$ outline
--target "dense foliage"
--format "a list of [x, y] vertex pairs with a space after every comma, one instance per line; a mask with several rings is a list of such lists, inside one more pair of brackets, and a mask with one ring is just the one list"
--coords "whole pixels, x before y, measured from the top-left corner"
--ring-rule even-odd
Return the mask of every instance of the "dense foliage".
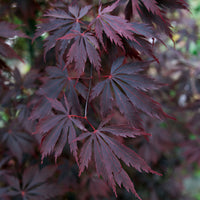
[[[179, 54], [177, 49], [173, 55], [169, 56], [159, 48], [168, 44], [168, 39], [174, 42], [184, 41], [181, 37], [177, 40], [173, 35], [171, 22], [168, 14], [178, 10], [188, 10], [188, 3], [184, 0], [126, 0], [106, 1], [84, 0], [66, 1], [14, 0], [10, 3], [0, 0], [0, 99], [1, 105], [0, 109], [1, 125], [0, 133], [1, 149], [0, 195], [2, 199], [31, 199], [115, 199], [178, 199], [182, 197], [179, 181], [161, 178], [169, 168], [173, 168], [179, 160], [172, 159], [165, 167], [165, 161], [170, 151], [177, 145], [181, 144], [183, 154], [189, 162], [199, 162], [199, 139], [187, 141], [183, 133], [189, 130], [195, 134], [199, 135], [199, 126], [195, 127], [199, 118], [199, 113], [193, 116], [188, 114], [187, 123], [179, 120], [180, 113], [199, 107], [199, 92], [196, 86], [195, 74], [200, 73], [193, 68], [182, 67], [187, 64], [186, 60], [179, 61], [174, 68], [165, 73], [169, 69], [165, 65]], [[190, 82], [188, 92], [188, 106], [183, 92], [188, 81]], [[179, 34], [183, 37], [188, 37], [189, 33], [180, 29]], [[179, 125], [183, 129], [174, 128], [175, 124]], [[144, 171], [154, 175], [142, 174]], [[140, 193], [136, 192], [137, 187]], [[169, 194], [165, 195], [166, 190]]]

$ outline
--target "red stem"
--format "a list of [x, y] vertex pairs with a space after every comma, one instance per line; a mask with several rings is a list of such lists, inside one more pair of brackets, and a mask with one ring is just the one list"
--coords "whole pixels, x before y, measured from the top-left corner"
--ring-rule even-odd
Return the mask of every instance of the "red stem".
[[69, 117], [73, 117], [80, 118], [86, 120], [93, 130], [93, 131], [97, 131], [96, 130], [94, 127], [89, 121], [85, 115], [85, 117], [76, 115], [69, 115]]

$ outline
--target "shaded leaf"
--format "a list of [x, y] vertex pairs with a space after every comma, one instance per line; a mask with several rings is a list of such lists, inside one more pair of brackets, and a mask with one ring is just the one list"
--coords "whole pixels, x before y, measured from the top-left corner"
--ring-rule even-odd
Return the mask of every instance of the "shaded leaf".
[[76, 137], [76, 131], [75, 127], [77, 127], [82, 130], [85, 130], [84, 126], [78, 119], [74, 119], [70, 116], [69, 111], [70, 113], [70, 108], [66, 98], [64, 98], [64, 102], [63, 103], [55, 99], [52, 99], [48, 98], [49, 103], [50, 101], [51, 107], [58, 113], [54, 114], [52, 112], [48, 115], [42, 119], [41, 119], [37, 125], [36, 130], [34, 134], [39, 134], [40, 139], [41, 143], [41, 148], [42, 156], [43, 158], [48, 155], [49, 155], [54, 152], [55, 153], [54, 155], [56, 159], [61, 154], [64, 147], [67, 142], [67, 140], [70, 145], [70, 147], [71, 151], [76, 159], [77, 160], [77, 142], [71, 143]]
[[17, 129], [13, 128], [17, 125], [13, 124], [11, 125], [13, 126], [12, 128], [14, 129], [7, 130], [9, 131], [2, 132], [2, 135], [1, 142], [6, 145], [6, 146], [11, 152], [19, 161], [20, 162], [22, 162], [23, 154], [24, 153], [28, 153], [33, 154], [34, 152], [34, 139], [30, 134], [18, 129]]
[[7, 181], [9, 184], [9, 192], [6, 194], [9, 196], [16, 196], [20, 195], [23, 199], [42, 200], [46, 200], [62, 194], [64, 193], [62, 186], [58, 186], [57, 184], [50, 182], [47, 180], [54, 174], [56, 170], [56, 167], [50, 166], [48, 166], [40, 170], [39, 170], [37, 166], [33, 166], [28, 168], [23, 172], [22, 180], [20, 180], [13, 176], [6, 176]]

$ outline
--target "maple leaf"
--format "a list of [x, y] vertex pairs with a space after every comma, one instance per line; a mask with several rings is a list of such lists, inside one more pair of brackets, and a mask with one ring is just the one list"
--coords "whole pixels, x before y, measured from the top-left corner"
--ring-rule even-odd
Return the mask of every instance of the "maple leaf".
[[66, 65], [68, 65], [74, 61], [75, 63], [75, 70], [79, 73], [77, 74], [81, 74], [84, 72], [85, 64], [87, 60], [87, 56], [88, 57], [91, 64], [93, 64], [93, 65], [98, 72], [100, 69], [101, 64], [100, 63], [100, 57], [98, 53], [97, 49], [99, 49], [98, 41], [96, 39], [91, 33], [87, 32], [85, 33], [76, 32], [72, 33], [69, 33], [66, 35], [58, 39], [65, 40], [69, 41], [73, 39], [74, 39], [69, 50], [67, 54], [67, 60]]
[[148, 96], [146, 92], [153, 89], [157, 89], [160, 85], [154, 81], [154, 80], [138, 73], [145, 69], [143, 68], [149, 64], [149, 62], [134, 62], [123, 65], [124, 57], [120, 57], [112, 65], [110, 75], [105, 76], [108, 78], [98, 83], [93, 89], [91, 93], [90, 100], [91, 100], [100, 95], [101, 95], [100, 103], [101, 105], [102, 114], [105, 118], [113, 108], [113, 101], [115, 100], [117, 106], [122, 114], [124, 114], [130, 122], [134, 127], [135, 121], [138, 121], [138, 115], [133, 115], [138, 112], [141, 111], [149, 115], [157, 118], [162, 119], [169, 116], [165, 114], [158, 103], [153, 100]]
[[140, 0], [142, 1], [138, 0], [131, 0], [132, 4], [132, 10], [135, 11], [140, 10], [140, 5], [142, 4], [146, 7], [148, 11], [156, 14], [160, 15], [160, 10], [158, 6], [158, 4], [156, 0], [151, 0], [145, 1], [147, 0]]
[[171, 38], [172, 38], [172, 32], [171, 27], [172, 27], [169, 20], [166, 16], [166, 12], [164, 10], [160, 10], [160, 14], [149, 12], [149, 10], [143, 5], [141, 5], [140, 9], [139, 14], [142, 20], [146, 23], [154, 27], [154, 24], [156, 24], [156, 27], [159, 31], [164, 32]]
[[[121, 38], [123, 43], [123, 46], [124, 50], [117, 46], [116, 46], [112, 49], [115, 50], [118, 54], [119, 55], [124, 55], [127, 57], [133, 58], [138, 60], [142, 60], [142, 55], [144, 54], [148, 54], [146, 55], [150, 56], [155, 59], [155, 61], [159, 62], [157, 58], [155, 57], [153, 48], [155, 39], [157, 40], [155, 41], [160, 41], [162, 42], [151, 26], [147, 25], [149, 24], [135, 23], [131, 23], [132, 29], [133, 29], [132, 32], [134, 38], [133, 40], [131, 39]], [[108, 49], [112, 48], [112, 46], [107, 46]], [[152, 43], [150, 42], [151, 40], [152, 42]]]
[[127, 166], [131, 166], [141, 172], [142, 171], [158, 174], [158, 173], [154, 171], [146, 164], [144, 160], [131, 149], [122, 144], [118, 140], [113, 138], [113, 136], [130, 137], [134, 138], [139, 135], [149, 135], [137, 129], [129, 128], [126, 126], [119, 127], [111, 126], [104, 126], [108, 121], [106, 120], [101, 123], [97, 129], [92, 132], [86, 132], [81, 134], [76, 140], [77, 141], [85, 140], [83, 145], [79, 156], [80, 158], [80, 162], [79, 169], [80, 167], [79, 175], [84, 171], [85, 167], [87, 168], [90, 161], [92, 157], [92, 152], [94, 153], [94, 157], [96, 168], [98, 175], [103, 177], [109, 184], [112, 188], [117, 197], [116, 190], [116, 182], [119, 186], [123, 185], [127, 190], [132, 192], [140, 199], [141, 199], [135, 190], [132, 182], [128, 175], [122, 167], [119, 159], [124, 162]]
[[44, 82], [40, 89], [39, 88], [38, 94], [47, 96], [48, 97], [53, 98], [57, 98], [60, 93], [64, 87], [65, 86], [66, 86], [69, 80], [68, 74], [67, 70], [62, 70], [61, 64], [56, 66], [50, 66], [46, 68], [47, 77], [45, 77]]
[[168, 1], [164, 0], [156, 0], [158, 5], [160, 5], [158, 6], [164, 9], [175, 9], [179, 8], [180, 9], [184, 9], [189, 10], [188, 8], [189, 6], [187, 2], [188, 1], [182, 0], [166, 0]]
[[142, 35], [146, 37], [147, 38], [159, 38], [157, 34], [155, 32], [152, 27], [147, 24], [141, 23], [140, 23], [133, 22], [131, 23], [134, 29], [133, 33], [134, 31], [134, 33]]
[[0, 55], [6, 58], [16, 58], [22, 60], [10, 46], [4, 42], [4, 39], [9, 38], [11, 38], [15, 36], [22, 37], [27, 37], [24, 33], [18, 30], [16, 30], [17, 26], [13, 24], [4, 21], [0, 21]]
[[[153, 46], [144, 36], [135, 34], [134, 33], [135, 41], [128, 40], [127, 42], [128, 44], [131, 48], [132, 49], [136, 50], [140, 55], [145, 54], [152, 57], [153, 58], [159, 63], [159, 61], [154, 54], [153, 47]], [[132, 54], [132, 51], [129, 53], [128, 51], [127, 53], [131, 58]]]
[[[174, 9], [178, 8], [183, 9], [187, 9], [188, 11], [188, 5], [186, 1], [182, 0], [178, 0], [172, 1], [173, 0], [168, 1], [162, 0], [129, 0], [129, 1], [126, 7], [126, 18], [129, 19], [131, 15], [136, 12], [140, 15], [141, 19], [146, 23], [150, 24], [151, 26], [159, 29], [159, 31], [165, 32], [168, 36], [172, 38], [172, 33], [171, 26], [169, 20], [166, 16], [166, 9]], [[132, 10], [129, 8], [132, 7]]]
[[50, 113], [51, 109], [51, 106], [49, 102], [46, 98], [47, 97], [42, 96], [42, 97], [36, 99], [36, 104], [34, 101], [34, 106], [30, 115], [28, 119], [30, 120], [34, 120], [43, 118]]
[[[159, 62], [157, 58], [155, 57], [153, 49], [153, 43], [152, 45], [149, 41], [150, 39], [154, 41], [155, 37], [157, 40], [161, 40], [160, 39], [153, 29], [152, 28], [152, 27], [146, 24], [138, 23], [131, 23], [131, 26], [132, 24], [134, 30], [133, 33], [135, 39], [133, 40], [128, 39], [124, 39], [124, 43], [125, 49], [127, 53], [131, 58], [132, 56], [138, 58], [137, 56], [143, 54], [144, 53], [152, 57], [158, 62]], [[137, 55], [136, 57], [135, 55], [134, 51], [137, 51]], [[140, 60], [141, 60], [140, 56], [139, 59]]]
[[38, 166], [33, 166], [28, 168], [24, 171], [24, 172], [22, 176], [22, 180], [19, 180], [16, 176], [6, 175], [6, 179], [9, 184], [9, 187], [4, 189], [7, 189], [5, 195], [14, 197], [20, 195], [23, 200], [27, 199], [36, 200], [46, 200], [62, 194], [65, 193], [62, 191], [64, 191], [62, 187], [55, 183], [53, 183], [48, 180], [56, 171], [56, 167], [52, 166], [47, 166], [43, 168], [39, 171]]
[[45, 46], [44, 57], [48, 51], [56, 45], [56, 43], [57, 39], [69, 33], [73, 30], [80, 31], [81, 29], [81, 23], [83, 23], [81, 20], [88, 12], [90, 10], [91, 6], [86, 6], [80, 9], [76, 6], [69, 6], [68, 13], [64, 10], [60, 9], [55, 9], [47, 11], [44, 15], [44, 17], [48, 17], [48, 19], [44, 21], [44, 23], [38, 25], [38, 27], [37, 31], [33, 40], [41, 35], [46, 32], [50, 32], [50, 35], [45, 39], [46, 41], [44, 45]]
[[98, 14], [96, 18], [90, 23], [90, 27], [94, 25], [96, 36], [99, 40], [103, 47], [105, 48], [104, 42], [103, 39], [103, 33], [113, 42], [117, 45], [124, 49], [121, 37], [123, 37], [127, 39], [134, 40], [134, 37], [132, 31], [134, 30], [130, 23], [124, 19], [118, 16], [115, 16], [107, 14], [108, 12], [112, 12], [116, 7], [118, 5], [117, 3], [118, 1], [112, 5], [102, 9], [101, 5], [98, 10]]
[[11, 129], [6, 131], [2, 130], [2, 135], [1, 142], [7, 146], [7, 147], [11, 152], [18, 160], [20, 162], [22, 162], [23, 154], [24, 153], [28, 153], [33, 154], [34, 152], [34, 139], [30, 134], [25, 132], [21, 130], [17, 127], [18, 124], [14, 122], [13, 123], [11, 127], [13, 128]]
[[67, 69], [63, 69], [63, 65], [59, 64], [56, 66], [50, 66], [46, 68], [46, 70], [48, 77], [46, 78], [45, 79], [43, 84], [39, 90], [38, 90], [37, 94], [41, 96], [42, 94], [42, 97], [35, 106], [31, 114], [31, 119], [35, 119], [42, 118], [50, 112], [51, 106], [49, 102], [50, 101], [47, 101], [46, 97], [53, 98], [57, 98], [63, 89], [64, 87], [65, 89], [65, 93], [71, 107], [74, 113], [79, 114], [80, 112], [80, 105], [78, 97], [77, 92], [85, 99], [86, 99], [87, 92], [87, 88], [79, 81], [78, 83], [69, 76]]
[[86, 130], [83, 125], [78, 119], [74, 119], [69, 113], [70, 113], [70, 108], [67, 100], [65, 96], [64, 97], [64, 102], [62, 103], [56, 99], [52, 99], [48, 98], [49, 103], [50, 101], [51, 107], [58, 113], [54, 114], [52, 112], [48, 115], [42, 119], [41, 119], [37, 125], [36, 130], [33, 134], [39, 134], [41, 145], [42, 158], [43, 158], [47, 155], [52, 154], [50, 153], [55, 152], [55, 160], [61, 154], [64, 147], [67, 141], [70, 145], [70, 148], [73, 154], [77, 161], [77, 143], [71, 143], [76, 137], [76, 131], [75, 127], [77, 127], [82, 130]]

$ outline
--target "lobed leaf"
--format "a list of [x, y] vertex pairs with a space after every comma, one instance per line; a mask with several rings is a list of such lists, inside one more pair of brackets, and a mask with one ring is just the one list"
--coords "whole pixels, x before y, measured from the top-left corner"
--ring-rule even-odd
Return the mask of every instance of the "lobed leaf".
[[6, 179], [9, 184], [8, 193], [4, 193], [8, 196], [19, 196], [24, 199], [41, 200], [46, 200], [63, 194], [64, 192], [63, 188], [54, 183], [53, 183], [48, 180], [54, 173], [55, 175], [56, 168], [53, 166], [49, 166], [45, 167], [40, 170], [39, 171], [38, 166], [33, 166], [28, 168], [24, 171], [24, 172], [22, 176], [22, 180], [20, 180], [14, 176], [8, 175], [7, 174]]
[[[44, 23], [39, 24], [37, 30], [37, 31], [33, 39], [34, 40], [41, 35], [46, 32], [50, 33], [50, 35], [46, 38], [44, 46], [45, 46], [45, 52], [44, 56], [45, 56], [47, 52], [55, 46], [57, 42], [57, 39], [62, 37], [67, 34], [72, 32], [73, 31], [81, 31], [81, 19], [87, 14], [91, 7], [92, 6], [86, 6], [80, 9], [76, 6], [69, 6], [68, 12], [62, 9], [58, 9], [48, 10], [43, 16], [48, 18], [42, 22]], [[65, 45], [65, 50], [67, 46], [68, 45]], [[63, 42], [61, 42], [61, 46]]]
[[134, 29], [128, 21], [127, 21], [122, 18], [118, 16], [115, 16], [108, 14], [107, 13], [112, 11], [117, 5], [118, 0], [116, 3], [115, 3], [111, 6], [109, 6], [103, 9], [102, 9], [100, 5], [98, 12], [98, 16], [90, 23], [90, 26], [94, 25], [95, 32], [96, 36], [99, 40], [103, 47], [105, 48], [105, 45], [103, 39], [103, 33], [115, 44], [119, 46], [123, 49], [124, 49], [121, 37], [123, 37], [127, 39], [134, 40], [134, 37], [132, 32]]
[[65, 40], [69, 41], [73, 39], [74, 39], [69, 50], [67, 54], [67, 60], [66, 65], [68, 65], [74, 61], [75, 63], [75, 70], [79, 73], [77, 74], [81, 74], [83, 73], [85, 68], [85, 64], [87, 60], [88, 57], [90, 62], [98, 72], [100, 69], [101, 64], [100, 63], [100, 57], [98, 52], [97, 49], [99, 49], [98, 43], [96, 39], [92, 34], [88, 32], [84, 33], [74, 32], [75, 33], [70, 33], [58, 39]]
[[110, 135], [125, 137], [134, 137], [137, 135], [143, 135], [144, 133], [138, 130], [131, 128], [126, 128], [122, 126], [114, 127], [105, 126], [106, 121], [99, 125], [98, 129], [92, 132], [83, 133], [75, 140], [86, 140], [83, 145], [79, 156], [80, 160], [80, 168], [79, 175], [84, 171], [84, 169], [88, 167], [89, 162], [92, 158], [92, 152], [94, 152], [94, 156], [96, 168], [98, 175], [103, 177], [108, 183], [112, 188], [117, 197], [116, 190], [116, 183], [121, 187], [122, 184], [129, 192], [129, 190], [135, 194], [138, 199], [141, 199], [136, 192], [133, 184], [131, 180], [128, 175], [122, 167], [119, 159], [123, 161], [126, 165], [131, 166], [135, 168], [139, 171], [149, 172], [159, 174], [154, 171], [147, 165], [143, 159], [138, 156], [135, 152], [119, 142], [119, 141], [115, 139]]
[[[113, 98], [115, 101], [117, 106], [122, 114], [124, 114], [133, 126], [140, 119], [136, 113], [142, 111], [150, 116], [162, 119], [169, 116], [164, 113], [159, 104], [148, 96], [146, 92], [153, 89], [157, 89], [160, 85], [152, 79], [138, 73], [144, 69], [142, 68], [148, 64], [148, 62], [138, 62], [123, 64], [124, 60], [124, 57], [117, 59], [112, 65], [110, 74], [107, 79], [103, 81], [98, 83], [92, 90], [90, 98], [91, 100], [101, 94], [100, 102], [102, 114], [105, 118], [113, 108]], [[138, 126], [135, 128], [139, 128]], [[135, 116], [132, 115], [135, 114]]]
[[[129, 0], [129, 1], [126, 8], [126, 18], [129, 19], [133, 14], [138, 13], [143, 21], [148, 24], [162, 32], [165, 32], [171, 39], [172, 37], [172, 32], [170, 23], [168, 17], [167, 19], [166, 9], [176, 9], [178, 8], [183, 9], [187, 9], [188, 11], [188, 5], [186, 1], [184, 0], [174, 0], [176, 1], [170, 0]], [[132, 9], [129, 8], [131, 7]]]
[[67, 140], [70, 145], [70, 147], [71, 151], [76, 159], [77, 161], [77, 144], [76, 142], [72, 143], [76, 138], [76, 132], [75, 127], [77, 127], [82, 130], [86, 130], [82, 123], [77, 119], [74, 119], [69, 115], [70, 109], [69, 105], [65, 96], [64, 99], [62, 103], [55, 99], [48, 98], [49, 103], [50, 101], [51, 107], [58, 113], [54, 114], [51, 111], [51, 113], [42, 119], [41, 119], [37, 125], [36, 130], [33, 134], [39, 134], [39, 135], [41, 142], [41, 148], [42, 156], [43, 158], [48, 155], [49, 155], [54, 152], [55, 153], [54, 155], [56, 159], [61, 154], [64, 147], [67, 142]]

